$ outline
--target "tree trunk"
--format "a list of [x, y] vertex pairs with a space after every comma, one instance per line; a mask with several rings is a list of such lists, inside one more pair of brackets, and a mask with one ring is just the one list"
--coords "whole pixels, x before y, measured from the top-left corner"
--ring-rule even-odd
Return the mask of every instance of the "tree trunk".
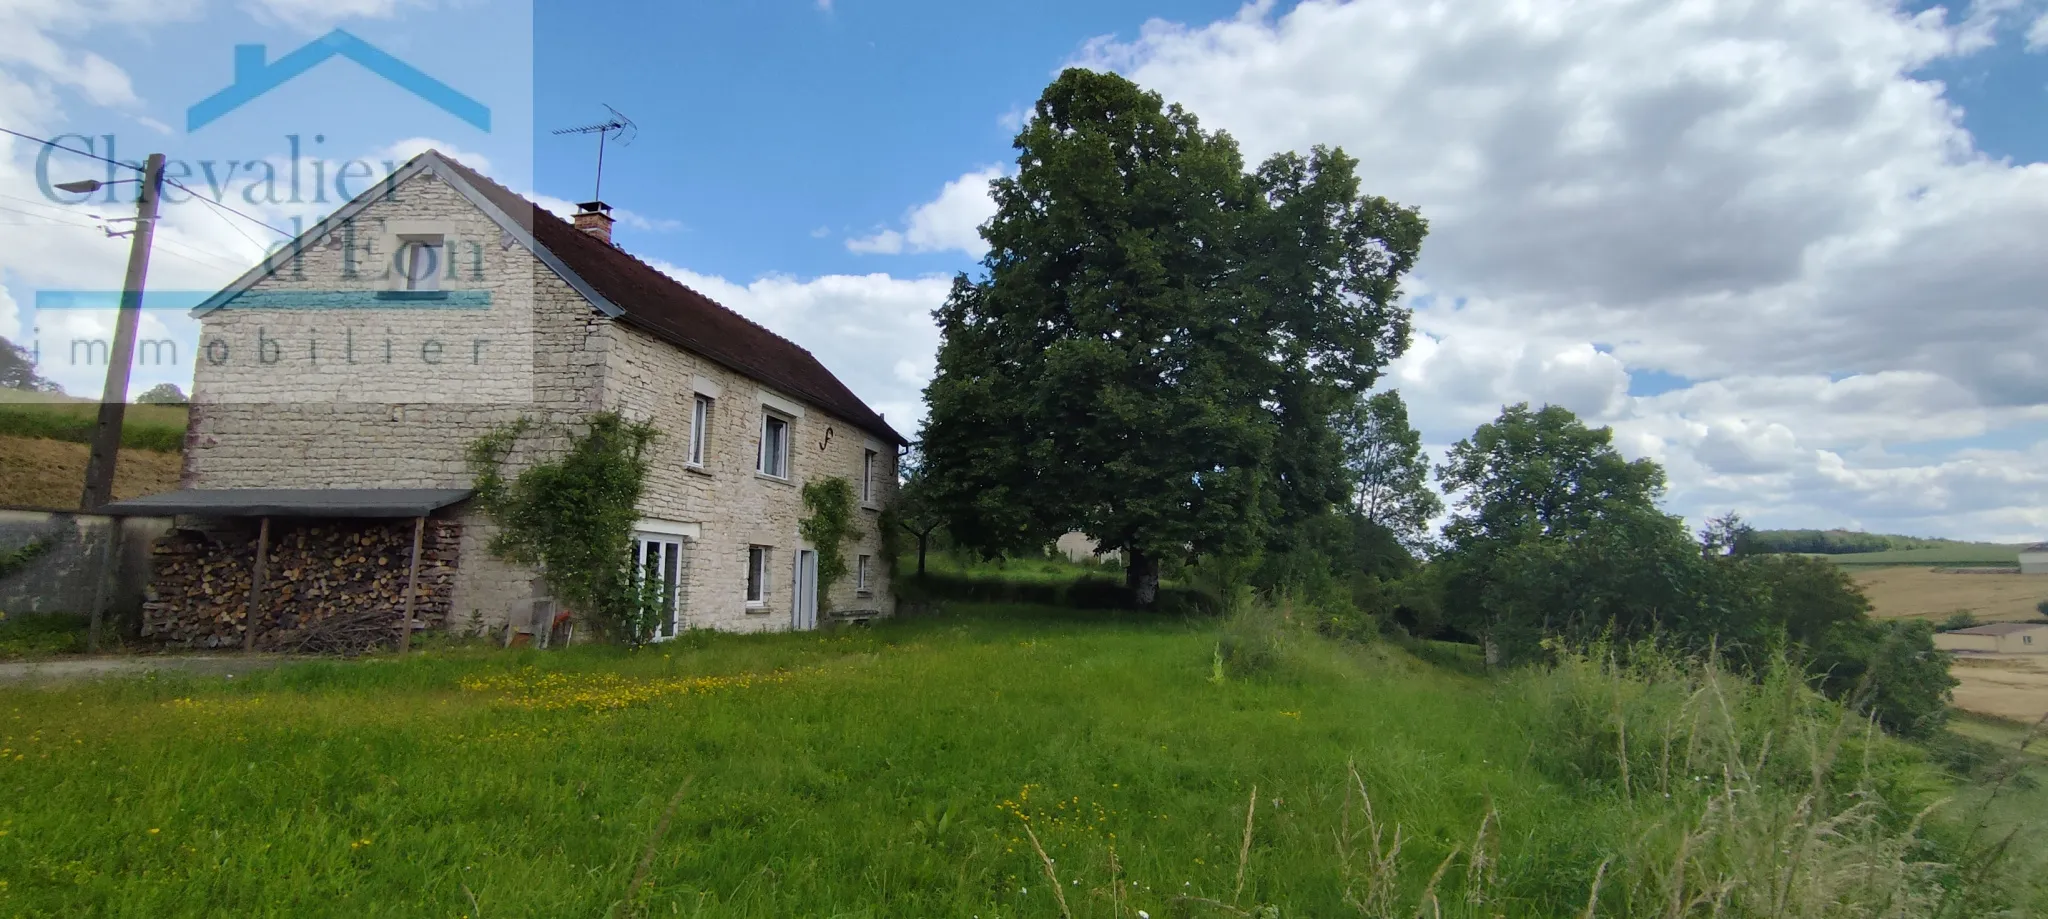
[[928, 537], [928, 533], [924, 534], [918, 534], [917, 574], [921, 577], [926, 574], [926, 561]]
[[1159, 579], [1159, 566], [1156, 558], [1143, 551], [1134, 548], [1127, 550], [1128, 556], [1126, 567], [1126, 587], [1132, 591], [1134, 601], [1139, 608], [1150, 608], [1156, 602]]

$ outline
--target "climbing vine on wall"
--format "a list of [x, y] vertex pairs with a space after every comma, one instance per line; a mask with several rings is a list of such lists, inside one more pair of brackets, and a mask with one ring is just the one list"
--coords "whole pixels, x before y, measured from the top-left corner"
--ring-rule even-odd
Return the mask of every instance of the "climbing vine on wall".
[[802, 489], [802, 499], [809, 515], [798, 524], [801, 535], [812, 543], [818, 554], [818, 591], [820, 611], [829, 611], [830, 588], [847, 573], [848, 567], [843, 552], [843, 544], [853, 533], [855, 506], [852, 487], [845, 478], [832, 477], [809, 481]]
[[500, 528], [489, 547], [494, 555], [512, 562], [537, 568], [558, 601], [618, 640], [634, 646], [650, 637], [659, 598], [640, 584], [631, 557], [633, 527], [638, 519], [637, 505], [648, 470], [647, 449], [657, 435], [654, 427], [608, 412], [592, 415], [568, 435], [567, 449], [559, 457], [535, 463], [509, 479], [504, 475], [505, 458], [533, 426], [526, 418], [499, 428], [473, 441], [468, 451], [479, 504]]

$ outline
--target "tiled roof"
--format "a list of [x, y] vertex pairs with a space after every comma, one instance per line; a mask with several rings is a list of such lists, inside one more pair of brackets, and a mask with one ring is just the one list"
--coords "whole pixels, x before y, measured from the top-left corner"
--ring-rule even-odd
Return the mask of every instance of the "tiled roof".
[[809, 351], [747, 319], [618, 248], [575, 228], [571, 223], [443, 154], [437, 154], [510, 218], [529, 228], [536, 241], [603, 296], [625, 312], [621, 319], [663, 339], [786, 394], [804, 400], [894, 445], [908, 442], [853, 393]]
[[2048, 552], [2048, 542], [2042, 542], [2025, 546], [2018, 551], [2028, 553], [2043, 552]]
[[1952, 631], [1946, 634], [1997, 636], [2013, 634], [2037, 629], [2048, 628], [2048, 624], [2036, 623], [1996, 623]]

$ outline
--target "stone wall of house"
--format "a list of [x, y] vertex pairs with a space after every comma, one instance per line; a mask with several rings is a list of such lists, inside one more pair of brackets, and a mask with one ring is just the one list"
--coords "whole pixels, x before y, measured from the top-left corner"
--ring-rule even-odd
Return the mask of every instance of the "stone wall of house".
[[[312, 244], [229, 306], [204, 315], [182, 479], [187, 488], [306, 487], [470, 487], [466, 449], [478, 436], [522, 417], [560, 424], [595, 411], [604, 356], [589, 346], [608, 324], [584, 299], [447, 183], [423, 173], [357, 214], [349, 229]], [[531, 571], [493, 559], [485, 549], [492, 528], [471, 508], [454, 512], [463, 529], [450, 625], [496, 627], [529, 611]], [[394, 244], [407, 233], [440, 233], [448, 242], [447, 301], [377, 297], [403, 284], [390, 272]]]
[[[802, 482], [816, 475], [842, 475], [858, 488], [865, 448], [877, 451], [873, 507], [859, 511], [861, 538], [846, 548], [849, 569], [870, 555], [870, 590], [857, 594], [852, 574], [828, 598], [834, 610], [893, 608], [880, 553], [875, 510], [894, 499], [895, 448], [805, 405], [792, 427], [792, 475], [786, 483], [755, 475], [763, 396], [761, 385], [625, 324], [607, 319], [455, 190], [431, 175], [420, 175], [363, 210], [333, 245], [315, 242], [236, 303], [204, 316], [184, 474], [185, 487], [469, 487], [466, 447], [480, 435], [521, 417], [563, 425], [605, 408], [653, 422], [662, 433], [642, 504], [646, 518], [698, 526], [685, 554], [688, 625], [742, 631], [788, 629]], [[534, 600], [533, 571], [492, 558], [486, 549], [494, 528], [472, 507], [452, 512], [463, 527], [449, 623], [455, 629], [525, 624]], [[409, 233], [430, 233], [449, 239], [448, 299], [436, 301], [393, 295], [392, 250]], [[686, 468], [694, 394], [701, 388], [716, 394], [707, 462], [701, 470]], [[771, 546], [767, 603], [754, 609], [744, 602], [748, 547]], [[510, 471], [555, 443], [531, 437], [509, 460]], [[339, 308], [308, 309], [279, 295], [332, 300]]]
[[[850, 573], [820, 598], [833, 611], [893, 610], [893, 595], [880, 551], [879, 510], [895, 499], [895, 448], [840, 419], [707, 360], [679, 350], [628, 324], [614, 324], [607, 345], [606, 404], [633, 418], [650, 422], [662, 434], [652, 452], [649, 480], [642, 501], [643, 516], [653, 520], [697, 525], [700, 535], [686, 544], [687, 625], [733, 631], [777, 631], [791, 627], [795, 550], [810, 547], [799, 535], [799, 522], [806, 514], [800, 491], [806, 482], [829, 475], [845, 478], [859, 497], [865, 450], [876, 451], [869, 502], [855, 512], [857, 537], [842, 547]], [[757, 472], [763, 414], [771, 409], [791, 417], [789, 477], [777, 480]], [[770, 552], [766, 601], [755, 607], [746, 602], [747, 569], [752, 546], [767, 546]], [[713, 399], [703, 465], [689, 464], [694, 403], [700, 393]], [[858, 559], [869, 556], [868, 590], [856, 586]]]

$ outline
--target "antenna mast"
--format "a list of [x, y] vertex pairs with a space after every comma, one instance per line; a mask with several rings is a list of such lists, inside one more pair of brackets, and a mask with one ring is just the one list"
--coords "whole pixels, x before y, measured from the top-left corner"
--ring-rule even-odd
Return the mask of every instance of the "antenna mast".
[[607, 138], [614, 133], [619, 134], [621, 145], [629, 145], [637, 135], [637, 125], [629, 118], [611, 106], [604, 105], [610, 116], [604, 121], [576, 127], [555, 130], [550, 133], [557, 135], [580, 134], [597, 134], [599, 138], [596, 181], [592, 201], [601, 201], [601, 190], [604, 150]]

